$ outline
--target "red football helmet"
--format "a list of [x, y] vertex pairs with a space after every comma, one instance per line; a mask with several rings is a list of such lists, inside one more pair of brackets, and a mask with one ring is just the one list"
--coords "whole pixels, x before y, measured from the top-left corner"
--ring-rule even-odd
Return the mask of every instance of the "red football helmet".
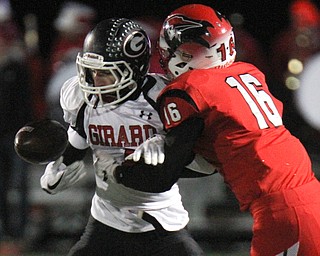
[[229, 66], [234, 62], [236, 54], [235, 47], [235, 43], [233, 29], [229, 21], [221, 14], [217, 11], [207, 6], [199, 4], [190, 4], [179, 8], [172, 12], [165, 20], [161, 31], [158, 45], [161, 57], [160, 61], [163, 68], [170, 79], [175, 78], [189, 70], [195, 69], [222, 68]]

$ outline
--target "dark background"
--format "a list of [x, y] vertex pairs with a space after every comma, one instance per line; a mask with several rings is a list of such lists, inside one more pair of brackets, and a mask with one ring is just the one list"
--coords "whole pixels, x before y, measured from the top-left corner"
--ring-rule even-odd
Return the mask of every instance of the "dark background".
[[[87, 3], [98, 10], [99, 19], [103, 19], [116, 16], [131, 18], [143, 15], [154, 15], [164, 19], [167, 15], [176, 8], [182, 5], [192, 3], [200, 3], [212, 6], [227, 16], [235, 12], [240, 12], [245, 18], [245, 27], [260, 43], [267, 51], [269, 45], [276, 34], [288, 26], [288, 7], [292, 1], [288, 0], [272, 1], [274, 0], [229, 0], [203, 1], [169, 0], [123, 0], [85, 1], [83, 0], [78, 2]], [[31, 13], [35, 14], [38, 18], [40, 38], [40, 50], [43, 55], [47, 54], [51, 44], [52, 39], [54, 35], [54, 30], [51, 25], [58, 13], [60, 6], [65, 1], [59, 0], [29, 0], [25, 1], [17, 0], [12, 0], [11, 4], [15, 17], [21, 26], [23, 18], [26, 14]], [[312, 1], [319, 6], [319, 1]]]

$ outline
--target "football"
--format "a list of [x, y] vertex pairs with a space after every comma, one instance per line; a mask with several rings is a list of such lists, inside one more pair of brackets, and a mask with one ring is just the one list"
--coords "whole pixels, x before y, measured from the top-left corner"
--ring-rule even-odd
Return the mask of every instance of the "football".
[[46, 164], [57, 159], [62, 155], [66, 148], [68, 143], [68, 139], [67, 132], [63, 125], [58, 122], [58, 121], [50, 119], [44, 119], [28, 123], [24, 126], [16, 133], [14, 141], [14, 146], [15, 150], [19, 157], [23, 159], [23, 160], [32, 164], [39, 164], [41, 165]]

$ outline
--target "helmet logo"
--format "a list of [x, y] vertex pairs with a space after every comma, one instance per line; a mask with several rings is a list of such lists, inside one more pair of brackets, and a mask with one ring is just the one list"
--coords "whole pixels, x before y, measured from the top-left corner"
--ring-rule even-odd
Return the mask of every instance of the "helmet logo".
[[213, 28], [213, 25], [207, 21], [203, 20], [194, 20], [182, 15], [174, 15], [168, 19], [164, 25], [165, 37], [166, 41], [173, 43], [169, 46], [174, 50], [178, 48], [180, 44], [190, 41], [195, 41], [205, 46], [205, 47], [209, 47], [208, 42], [201, 36], [209, 36], [210, 34], [207, 28]]
[[[168, 26], [167, 30], [168, 32], [169, 39], [172, 40], [175, 36], [177, 39], [181, 39], [181, 33], [185, 31], [185, 30], [192, 29], [201, 28], [202, 26], [200, 23], [193, 20], [187, 19], [186, 17], [177, 15], [168, 19], [167, 22], [166, 27]], [[169, 25], [170, 22], [173, 25]]]
[[147, 46], [148, 41], [145, 35], [142, 33], [138, 31], [136, 31], [127, 37], [124, 43], [124, 53], [128, 56], [132, 58], [138, 57], [144, 53]]

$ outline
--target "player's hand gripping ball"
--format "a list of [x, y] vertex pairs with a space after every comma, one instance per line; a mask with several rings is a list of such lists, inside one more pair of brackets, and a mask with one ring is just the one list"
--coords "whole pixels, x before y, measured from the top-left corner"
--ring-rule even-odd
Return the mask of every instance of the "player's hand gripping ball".
[[46, 164], [57, 159], [62, 155], [66, 148], [68, 143], [68, 138], [66, 129], [57, 121], [49, 119], [45, 119], [43, 120], [37, 121], [29, 123], [24, 126], [16, 133], [14, 141], [14, 147], [17, 154], [25, 161], [34, 164], [39, 164], [41, 165]]

